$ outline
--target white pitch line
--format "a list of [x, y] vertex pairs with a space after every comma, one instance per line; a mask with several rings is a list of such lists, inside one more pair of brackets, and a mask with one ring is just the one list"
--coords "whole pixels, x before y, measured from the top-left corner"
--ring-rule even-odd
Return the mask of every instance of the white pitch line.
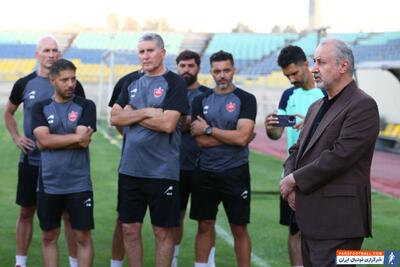
[[[215, 224], [216, 232], [218, 236], [219, 236], [227, 243], [231, 246], [232, 246], [233, 248], [234, 244], [233, 238], [230, 233], [226, 231], [223, 227], [217, 224]], [[262, 267], [271, 267], [267, 262], [255, 254], [253, 253], [251, 253], [251, 261], [256, 265]]]
[[[233, 238], [230, 233], [226, 231], [223, 227], [216, 223], [215, 226], [217, 235], [219, 236], [227, 243], [232, 247], [234, 247], [234, 243]], [[251, 261], [256, 265], [260, 267], [271, 267], [267, 262], [255, 254], [251, 252]], [[116, 146], [121, 147], [121, 146], [120, 142], [108, 134], [107, 131], [102, 128], [98, 127], [98, 128], [105, 138], [109, 140], [111, 144]]]

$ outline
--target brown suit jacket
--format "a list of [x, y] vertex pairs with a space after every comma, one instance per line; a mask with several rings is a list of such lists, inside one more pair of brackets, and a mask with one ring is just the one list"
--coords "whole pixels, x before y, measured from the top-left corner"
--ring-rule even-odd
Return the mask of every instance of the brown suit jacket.
[[[324, 100], [317, 101], [310, 107], [304, 122], [304, 126], [297, 143], [290, 150], [290, 155], [285, 163], [285, 176], [293, 172], [296, 183], [296, 220], [303, 234], [310, 238], [321, 239], [343, 239], [357, 237], [371, 236], [371, 199], [370, 168], [376, 139], [379, 132], [379, 116], [376, 102], [368, 95], [357, 87], [356, 83], [352, 80], [343, 90], [341, 94], [326, 113], [310, 140], [307, 146], [303, 148], [305, 140], [311, 128], [313, 122]], [[304, 151], [300, 156], [299, 151]]]

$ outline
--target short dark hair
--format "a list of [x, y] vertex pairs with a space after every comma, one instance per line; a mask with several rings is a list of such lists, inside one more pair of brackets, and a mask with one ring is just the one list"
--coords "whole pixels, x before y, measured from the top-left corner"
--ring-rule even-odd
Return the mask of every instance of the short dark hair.
[[55, 76], [59, 75], [61, 71], [66, 70], [71, 70], [76, 71], [76, 67], [71, 61], [64, 59], [59, 59], [53, 63], [50, 69], [50, 76]]
[[200, 55], [197, 53], [193, 51], [189, 50], [184, 50], [177, 56], [176, 60], [176, 64], [179, 64], [180, 61], [185, 60], [189, 60], [194, 59], [196, 64], [199, 66], [200, 66], [201, 62]]
[[303, 50], [298, 46], [290, 45], [283, 48], [280, 53], [277, 60], [278, 65], [282, 68], [286, 68], [288, 66], [293, 63], [296, 64], [303, 63], [308, 60], [307, 59], [305, 54]]
[[234, 65], [234, 60], [232, 54], [224, 51], [222, 50], [219, 51], [215, 53], [210, 56], [210, 65], [214, 62], [220, 61], [224, 61], [229, 60], [231, 63], [233, 67]]

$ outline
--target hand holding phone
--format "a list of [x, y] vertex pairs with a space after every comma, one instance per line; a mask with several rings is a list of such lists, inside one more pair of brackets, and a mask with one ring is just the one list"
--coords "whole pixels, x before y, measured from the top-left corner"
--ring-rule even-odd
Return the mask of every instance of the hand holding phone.
[[296, 123], [296, 117], [293, 115], [276, 115], [276, 116], [278, 120], [278, 127], [293, 127]]

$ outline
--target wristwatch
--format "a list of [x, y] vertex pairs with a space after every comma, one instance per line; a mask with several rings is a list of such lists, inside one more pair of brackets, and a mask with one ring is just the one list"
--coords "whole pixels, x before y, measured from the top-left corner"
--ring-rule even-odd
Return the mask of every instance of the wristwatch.
[[213, 129], [214, 128], [210, 126], [206, 128], [204, 132], [206, 136], [207, 135], [208, 136], [212, 134]]

